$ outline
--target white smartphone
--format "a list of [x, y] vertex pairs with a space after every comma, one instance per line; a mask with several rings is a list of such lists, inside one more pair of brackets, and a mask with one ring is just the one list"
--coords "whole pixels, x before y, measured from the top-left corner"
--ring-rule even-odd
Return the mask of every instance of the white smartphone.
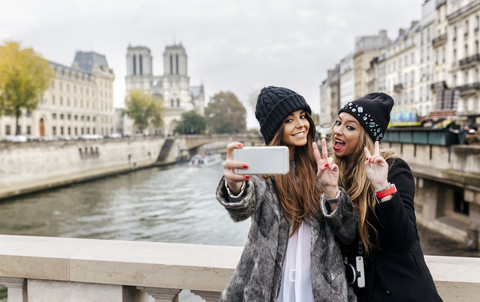
[[234, 149], [234, 160], [237, 161], [246, 163], [249, 167], [246, 169], [234, 169], [234, 172], [238, 174], [287, 174], [289, 171], [289, 149], [285, 146], [267, 146], [263, 147], [245, 147], [241, 149]]

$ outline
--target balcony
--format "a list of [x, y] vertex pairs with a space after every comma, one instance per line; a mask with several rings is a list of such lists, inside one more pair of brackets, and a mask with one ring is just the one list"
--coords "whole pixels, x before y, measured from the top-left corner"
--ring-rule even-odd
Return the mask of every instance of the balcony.
[[479, 61], [480, 63], [480, 54], [477, 54], [470, 56], [460, 60], [459, 63], [460, 67], [463, 69], [469, 68], [473, 66], [476, 66]]
[[438, 89], [436, 88], [441, 89], [447, 89], [447, 85], [445, 81], [440, 81], [442, 82], [436, 82], [431, 84], [431, 90]]
[[433, 48], [436, 48], [445, 45], [447, 41], [447, 34], [444, 34], [437, 37], [432, 40], [432, 44]]
[[471, 1], [468, 5], [464, 6], [456, 11], [447, 16], [447, 17], [449, 24], [451, 24], [460, 20], [465, 16], [477, 9], [478, 6], [480, 6], [480, 0]]
[[402, 88], [404, 88], [402, 83], [399, 83], [394, 85], [394, 90], [395, 92], [399, 92], [400, 91], [404, 89]]
[[459, 86], [455, 89], [459, 90], [461, 96], [463, 96], [476, 93], [479, 89], [480, 91], [480, 84], [479, 82], [475, 82], [475, 83], [468, 84], [460, 86]]
[[[220, 296], [234, 270], [242, 252], [242, 247], [215, 246], [124, 241], [0, 235], [0, 283], [8, 288], [8, 301], [38, 302], [57, 301], [70, 302], [74, 301], [105, 302], [139, 302], [150, 301], [150, 296], [154, 298], [155, 302], [182, 301], [181, 290], [185, 289], [209, 302], [218, 301]], [[445, 302], [456, 301], [473, 301], [472, 298], [480, 296], [480, 258], [456, 257], [426, 256], [426, 261], [441, 296]]]

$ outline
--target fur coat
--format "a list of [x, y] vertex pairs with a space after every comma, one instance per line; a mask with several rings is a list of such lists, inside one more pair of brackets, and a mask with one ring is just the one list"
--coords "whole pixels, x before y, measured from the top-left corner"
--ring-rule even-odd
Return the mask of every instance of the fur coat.
[[[276, 302], [281, 284], [283, 263], [286, 251], [290, 226], [283, 213], [275, 187], [274, 182], [272, 178], [265, 179], [252, 175], [248, 181], [242, 195], [237, 198], [230, 197], [225, 186], [225, 180], [222, 178], [217, 189], [217, 199], [227, 210], [233, 221], [239, 221], [251, 218], [251, 225], [242, 255], [234, 273], [222, 294], [220, 301], [237, 302], [243, 301]], [[322, 212], [318, 216], [323, 217], [322, 222], [311, 218], [308, 221], [312, 229], [311, 250], [311, 280], [315, 302], [326, 301], [357, 301], [352, 288], [346, 283], [344, 263], [338, 240], [345, 244], [352, 242], [356, 238], [357, 226], [357, 214], [349, 197], [344, 190], [340, 189], [337, 209], [330, 214], [325, 203], [321, 204]]]

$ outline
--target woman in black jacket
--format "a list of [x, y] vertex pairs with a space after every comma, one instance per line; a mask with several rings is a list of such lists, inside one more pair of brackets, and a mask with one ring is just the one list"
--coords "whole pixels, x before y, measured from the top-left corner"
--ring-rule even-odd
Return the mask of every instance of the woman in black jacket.
[[356, 293], [359, 301], [441, 301], [428, 268], [425, 262], [418, 235], [414, 210], [414, 196], [415, 188], [414, 179], [408, 164], [391, 151], [380, 151], [379, 144], [385, 133], [390, 119], [390, 114], [394, 101], [389, 95], [382, 93], [372, 93], [347, 104], [341, 108], [332, 129], [334, 161], [340, 169], [340, 180], [358, 211], [358, 237], [356, 243], [346, 247], [345, 251], [350, 263], [355, 263], [356, 257], [361, 257], [365, 271], [365, 285], [361, 287], [356, 286]]

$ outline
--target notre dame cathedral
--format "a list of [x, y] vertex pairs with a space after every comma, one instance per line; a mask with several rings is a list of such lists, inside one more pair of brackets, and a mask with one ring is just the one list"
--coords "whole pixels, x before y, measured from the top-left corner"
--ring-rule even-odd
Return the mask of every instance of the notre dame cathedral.
[[126, 58], [127, 62], [126, 89], [127, 96], [130, 90], [139, 89], [147, 92], [152, 95], [155, 99], [162, 100], [166, 109], [164, 116], [164, 126], [163, 128], [165, 136], [172, 135], [178, 122], [180, 121], [182, 113], [194, 110], [198, 113], [203, 115], [205, 103], [203, 84], [199, 86], [190, 86], [190, 79], [188, 75], [187, 64], [187, 55], [184, 47], [180, 44], [176, 45], [166, 46], [163, 56], [163, 75], [157, 76], [153, 75], [153, 58], [150, 49], [144, 46], [128, 46]]

